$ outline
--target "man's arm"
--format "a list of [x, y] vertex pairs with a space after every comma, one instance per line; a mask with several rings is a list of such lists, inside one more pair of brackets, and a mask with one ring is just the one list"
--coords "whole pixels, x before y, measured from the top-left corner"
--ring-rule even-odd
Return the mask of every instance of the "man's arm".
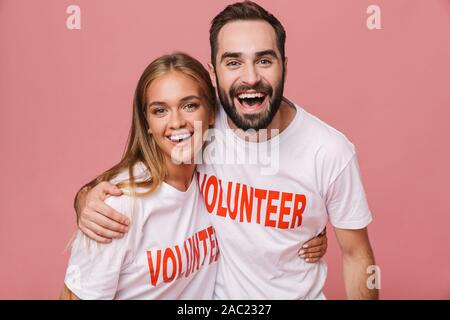
[[120, 196], [123, 192], [114, 185], [108, 182], [101, 182], [91, 188], [88, 186], [83, 187], [77, 194], [75, 198], [74, 205], [77, 215], [77, 223], [80, 230], [90, 238], [100, 243], [108, 243], [115, 238], [122, 238], [124, 234], [128, 231], [129, 219], [109, 206], [104, 203], [105, 199], [110, 196]]
[[367, 228], [355, 230], [343, 229], [335, 228], [336, 237], [342, 251], [343, 263], [343, 269], [345, 285], [348, 300], [349, 299], [379, 299], [379, 289], [370, 289], [367, 285], [368, 276], [367, 269], [370, 266], [375, 265], [374, 255], [369, 240]]
[[[122, 238], [124, 233], [128, 232], [129, 219], [125, 216], [104, 203], [104, 200], [109, 196], [118, 196], [122, 194], [122, 191], [114, 185], [108, 182], [101, 182], [92, 187], [89, 184], [82, 188], [77, 194], [74, 201], [74, 205], [77, 215], [77, 221], [79, 229], [90, 238], [99, 243], [109, 243], [113, 239]], [[316, 263], [325, 255], [327, 248], [327, 242], [326, 229], [321, 234], [305, 243], [298, 255], [309, 263]]]
[[80, 300], [80, 298], [75, 295], [65, 284], [64, 287], [60, 295], [59, 299], [62, 300]]
[[86, 206], [86, 198], [88, 191], [92, 189], [92, 188], [88, 186], [85, 186], [81, 188], [77, 193], [74, 200], [74, 208], [76, 212], [77, 220], [77, 225], [80, 217], [80, 214], [85, 206]]

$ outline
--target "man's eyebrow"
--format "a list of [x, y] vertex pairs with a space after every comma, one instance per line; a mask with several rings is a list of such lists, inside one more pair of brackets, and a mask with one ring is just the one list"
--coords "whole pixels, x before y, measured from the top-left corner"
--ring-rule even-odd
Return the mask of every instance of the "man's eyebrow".
[[257, 52], [256, 52], [255, 56], [259, 58], [263, 56], [271, 56], [276, 59], [278, 59], [278, 57], [275, 51], [271, 49], [267, 49], [269, 50], [265, 50]]
[[[271, 49], [266, 49], [268, 50], [259, 51], [255, 53], [255, 56], [258, 58], [265, 56], [271, 56], [276, 59], [278, 59], [278, 57], [275, 51]], [[242, 53], [238, 52], [226, 52], [222, 54], [221, 59], [221, 63], [224, 60], [228, 58], [238, 58], [242, 57]]]
[[240, 58], [242, 55], [242, 53], [236, 52], [226, 52], [222, 54], [221, 58], [221, 62], [223, 62], [224, 59], [231, 58]]

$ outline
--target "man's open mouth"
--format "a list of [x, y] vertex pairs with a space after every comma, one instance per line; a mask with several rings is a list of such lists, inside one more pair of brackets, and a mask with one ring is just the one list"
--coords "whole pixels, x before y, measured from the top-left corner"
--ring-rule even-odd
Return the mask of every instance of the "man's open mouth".
[[241, 108], [245, 112], [259, 112], [265, 104], [264, 102], [266, 101], [268, 97], [266, 93], [262, 92], [244, 92], [236, 95], [236, 100], [238, 101]]

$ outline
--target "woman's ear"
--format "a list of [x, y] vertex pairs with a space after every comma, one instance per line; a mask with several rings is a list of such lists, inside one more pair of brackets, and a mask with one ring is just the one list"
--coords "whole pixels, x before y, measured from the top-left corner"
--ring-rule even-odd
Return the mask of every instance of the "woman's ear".
[[148, 122], [147, 120], [147, 124], [148, 130], [147, 129], [148, 134], [150, 134], [151, 136], [152, 132], [152, 131]]
[[209, 127], [210, 127], [214, 126], [215, 122], [215, 112], [210, 112], [209, 119]]
[[208, 70], [211, 81], [215, 89], [216, 88], [217, 90], [216, 85], [216, 80], [215, 69], [211, 62], [210, 62], [206, 65], [208, 65]]
[[152, 134], [152, 131], [151, 131], [148, 119], [148, 114], [147, 116], [148, 112], [148, 107], [146, 107], [146, 109], [144, 111], [144, 115], [146, 127], [148, 127], [148, 131], [147, 129], [148, 134]]

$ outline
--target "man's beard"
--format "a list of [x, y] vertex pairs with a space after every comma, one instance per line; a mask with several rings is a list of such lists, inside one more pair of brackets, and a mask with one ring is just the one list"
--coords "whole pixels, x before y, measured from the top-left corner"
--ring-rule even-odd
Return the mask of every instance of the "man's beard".
[[[252, 86], [244, 85], [232, 86], [227, 94], [220, 86], [217, 80], [216, 83], [218, 90], [219, 99], [226, 113], [236, 126], [244, 131], [250, 129], [258, 130], [267, 128], [272, 121], [280, 107], [283, 98], [284, 82], [284, 69], [283, 71], [282, 79], [274, 90], [271, 86], [262, 82], [261, 81]], [[267, 96], [269, 100], [268, 103], [268, 107], [264, 110], [257, 114], [239, 114], [234, 103], [234, 98], [237, 98], [237, 92], [252, 90], [260, 92], [264, 92]], [[216, 73], [216, 80], [218, 78]]]

